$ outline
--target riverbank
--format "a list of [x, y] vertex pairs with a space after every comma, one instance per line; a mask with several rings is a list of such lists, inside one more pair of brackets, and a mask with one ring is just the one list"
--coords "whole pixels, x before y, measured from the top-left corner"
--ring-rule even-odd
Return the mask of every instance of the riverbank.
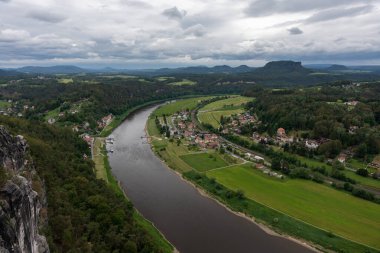
[[106, 137], [110, 135], [130, 114], [139, 110], [140, 109], [147, 107], [151, 105], [163, 103], [167, 101], [175, 100], [179, 99], [192, 98], [201, 97], [205, 95], [186, 95], [184, 96], [183, 96], [172, 98], [163, 99], [159, 100], [155, 100], [144, 103], [131, 108], [124, 112], [123, 114], [115, 116], [111, 123], [104, 128], [99, 135], [99, 137]]
[[[130, 201], [127, 197], [120, 183], [116, 180], [112, 174], [110, 165], [108, 159], [105, 142], [105, 138], [96, 137], [94, 141], [94, 155], [93, 160], [95, 164], [96, 177], [105, 181], [108, 186], [118, 195], [123, 197], [126, 201]], [[177, 252], [173, 245], [168, 241], [154, 225], [154, 224], [147, 220], [140, 214], [135, 207], [133, 217], [137, 225], [143, 228], [150, 236], [152, 240], [157, 247], [161, 249], [163, 253], [168, 253]]]
[[213, 194], [201, 185], [183, 175], [186, 173], [180, 172], [174, 168], [170, 167], [162, 158], [154, 147], [151, 142], [151, 138], [155, 138], [155, 136], [150, 136], [147, 125], [144, 129], [146, 134], [149, 138], [148, 137], [148, 142], [151, 146], [152, 150], [157, 156], [163, 165], [168, 169], [174, 171], [182, 180], [191, 185], [203, 196], [213, 200], [230, 212], [238, 216], [246, 219], [253, 223], [259, 227], [265, 232], [270, 235], [275, 236], [281, 237], [295, 242], [298, 244], [308, 248], [316, 252], [323, 252], [324, 249], [316, 245], [304, 240], [297, 238], [292, 237], [282, 233], [279, 231], [272, 228], [266, 224], [258, 220], [254, 217], [250, 216], [245, 213], [241, 211], [236, 210], [235, 208], [224, 201], [219, 197]]
[[[171, 148], [167, 148], [172, 144], [167, 140], [162, 139], [159, 143], [156, 137], [153, 140], [152, 146], [157, 145], [157, 147], [153, 147], [155, 152], [162, 162], [170, 168], [179, 173], [184, 180], [189, 181], [194, 185], [203, 190], [210, 197], [218, 201], [238, 215], [242, 214], [264, 227], [269, 232], [279, 234], [287, 238], [290, 237], [294, 240], [303, 245], [307, 242], [312, 247], [316, 247], [322, 251], [331, 250], [338, 252], [378, 252], [378, 250], [370, 247], [339, 236], [327, 230], [324, 230], [292, 217], [246, 197], [242, 198], [231, 197], [235, 192], [229, 189], [209, 178], [202, 173], [197, 173], [196, 177], [191, 177], [188, 172], [184, 171], [182, 167], [176, 168], [176, 162], [178, 159], [166, 161], [168, 157], [166, 153]], [[151, 130], [154, 125], [151, 123], [146, 129]], [[177, 150], [181, 149], [183, 147], [178, 147]], [[194, 172], [196, 170], [189, 170]], [[154, 136], [150, 133], [147, 134]]]

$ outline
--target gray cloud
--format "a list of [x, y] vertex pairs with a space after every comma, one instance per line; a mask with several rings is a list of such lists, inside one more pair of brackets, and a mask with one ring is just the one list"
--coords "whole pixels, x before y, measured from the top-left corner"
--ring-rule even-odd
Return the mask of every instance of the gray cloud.
[[65, 20], [67, 18], [62, 15], [57, 13], [53, 13], [49, 11], [48, 11], [34, 10], [36, 11], [32, 11], [27, 14], [27, 17], [41, 21], [51, 23], [59, 23]]
[[294, 35], [298, 35], [303, 33], [303, 31], [297, 27], [293, 27], [286, 30], [290, 33], [288, 34]]
[[132, 7], [145, 8], [151, 8], [153, 7], [149, 4], [145, 2], [136, 0], [120, 0], [121, 2], [121, 4]]
[[184, 10], [180, 11], [175, 5], [175, 7], [167, 9], [165, 9], [162, 13], [162, 14], [170, 19], [180, 20], [183, 19], [186, 14], [186, 11]]
[[285, 0], [287, 1], [279, 0], [258, 0], [251, 2], [245, 11], [247, 15], [254, 17], [259, 17], [271, 15], [277, 13], [294, 13], [307, 11], [320, 10], [327, 9], [340, 6], [347, 6], [353, 4], [363, 4], [372, 2], [372, 0], [319, 0], [315, 1], [295, 0]]
[[361, 6], [349, 8], [341, 9], [343, 8], [336, 8], [322, 11], [315, 14], [305, 20], [305, 23], [313, 23], [327, 21], [345, 17], [352, 17], [368, 13], [375, 8], [371, 5], [364, 5], [366, 6]]
[[[223, 4], [215, 5], [215, 1], [202, 0], [202, 6], [194, 4], [194, 0], [182, 0], [186, 10], [176, 7], [168, 8], [167, 1], [159, 0], [152, 2], [145, 0], [80, 0], [53, 1], [47, 0], [18, 0], [3, 4], [5, 0], [0, 0], [0, 64], [5, 65], [17, 62], [46, 62], [97, 62], [108, 65], [133, 61], [142, 64], [157, 62], [171, 64], [178, 62], [185, 64], [229, 64], [229, 62], [248, 64], [253, 61], [281, 59], [333, 61], [337, 59], [351, 63], [355, 60], [380, 64], [378, 14], [380, 2], [376, 0], [318, 0], [314, 1], [298, 0], [259, 0], [253, 2], [252, 16], [258, 19], [254, 23], [242, 11], [242, 5], [230, 5], [232, 0], [223, 0]], [[329, 21], [329, 30], [323, 21]], [[261, 10], [262, 14], [257, 14], [257, 10]], [[284, 22], [275, 26], [276, 22]], [[103, 8], [105, 1], [108, 5]], [[249, 2], [245, 0], [238, 3]]]
[[192, 35], [196, 37], [201, 37], [205, 35], [206, 33], [205, 27], [204, 26], [200, 24], [196, 24], [196, 25], [190, 27], [185, 30], [184, 33], [186, 35]]
[[5, 2], [10, 2], [12, 0], [0, 0], [0, 2], [2, 2], [7, 3]]

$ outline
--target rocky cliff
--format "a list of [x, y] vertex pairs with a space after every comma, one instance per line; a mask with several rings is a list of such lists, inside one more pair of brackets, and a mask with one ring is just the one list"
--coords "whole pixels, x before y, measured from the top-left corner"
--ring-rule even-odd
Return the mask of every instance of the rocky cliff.
[[0, 126], [0, 170], [1, 174], [0, 181], [0, 253], [30, 253], [49, 253], [49, 248], [45, 237], [39, 234], [40, 212], [45, 199], [42, 188], [39, 187], [39, 195], [31, 186], [41, 186], [41, 183], [31, 163], [28, 153], [28, 144], [22, 136], [13, 136], [8, 133], [4, 127]]

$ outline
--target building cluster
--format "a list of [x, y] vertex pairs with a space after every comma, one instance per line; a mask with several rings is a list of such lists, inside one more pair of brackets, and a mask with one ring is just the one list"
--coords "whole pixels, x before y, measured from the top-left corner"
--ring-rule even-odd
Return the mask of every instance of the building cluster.
[[113, 118], [114, 118], [112, 114], [108, 114], [110, 115], [105, 116], [100, 120], [97, 122], [98, 126], [98, 128], [102, 129], [109, 125], [112, 122]]
[[216, 149], [220, 147], [220, 143], [218, 135], [206, 132], [202, 132], [197, 130], [195, 124], [191, 120], [190, 111], [182, 111], [172, 115], [171, 119], [173, 124], [168, 124], [170, 131], [170, 135], [176, 138], [184, 138], [189, 141], [190, 145], [195, 145], [203, 149]]
[[0, 115], [9, 116], [15, 116], [20, 117], [24, 116], [26, 112], [30, 110], [34, 110], [36, 108], [33, 106], [31, 106], [23, 104], [22, 102], [10, 100], [5, 100], [3, 101], [9, 105], [6, 105], [1, 107], [0, 105]]
[[290, 144], [294, 142], [295, 140], [293, 136], [290, 136], [286, 134], [286, 130], [283, 128], [278, 128], [276, 132], [276, 135], [272, 137], [260, 134], [257, 132], [253, 132], [252, 137], [253, 140], [258, 143], [269, 144], [281, 145]]
[[94, 137], [90, 136], [90, 135], [85, 133], [85, 134], [80, 135], [80, 137], [90, 146], [88, 147], [92, 147], [92, 145], [94, 141]]
[[257, 123], [257, 120], [255, 116], [250, 114], [251, 113], [245, 112], [247, 113], [243, 113], [235, 115], [230, 116], [225, 118], [225, 122], [221, 122], [222, 126], [222, 133], [224, 134], [228, 134], [232, 132], [238, 133], [238, 134], [242, 133], [241, 128], [249, 124], [253, 124]]

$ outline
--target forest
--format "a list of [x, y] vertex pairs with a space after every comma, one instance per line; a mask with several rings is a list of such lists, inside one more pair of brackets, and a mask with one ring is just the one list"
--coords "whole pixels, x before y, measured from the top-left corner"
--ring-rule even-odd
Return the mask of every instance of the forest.
[[[31, 121], [0, 116], [0, 125], [4, 125], [9, 131], [16, 135], [21, 134], [27, 139], [34, 165], [39, 176], [43, 179], [47, 196], [48, 205], [47, 210], [48, 222], [42, 231], [47, 238], [51, 252], [69, 252], [73, 253], [94, 252], [161, 252], [152, 239], [142, 227], [135, 222], [133, 205], [124, 196], [116, 193], [102, 180], [96, 179], [92, 159], [84, 159], [84, 154], [90, 155], [88, 146], [70, 130], [49, 125], [36, 121]], [[41, 191], [41, 186], [33, 186], [37, 192]]]
[[380, 91], [379, 86], [375, 83], [358, 86], [349, 82], [340, 82], [335, 84], [305, 89], [282, 89], [276, 90], [258, 89], [247, 91], [246, 93], [256, 97], [256, 100], [247, 105], [247, 109], [256, 114], [262, 123], [256, 130], [261, 133], [265, 132], [272, 136], [276, 134], [276, 130], [281, 127], [301, 138], [320, 139], [328, 141], [319, 147], [318, 152], [327, 156], [333, 158], [339, 153], [341, 149], [353, 146], [355, 147], [356, 155], [360, 158], [364, 158], [364, 156], [378, 154], [380, 150], [380, 102], [378, 98]]

